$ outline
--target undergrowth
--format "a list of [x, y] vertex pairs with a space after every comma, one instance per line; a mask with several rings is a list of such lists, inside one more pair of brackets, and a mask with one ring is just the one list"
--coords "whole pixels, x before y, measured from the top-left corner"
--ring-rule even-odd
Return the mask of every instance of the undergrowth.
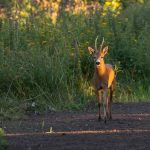
[[0, 129], [0, 150], [6, 150], [8, 144], [6, 140], [4, 138], [4, 131], [1, 127]]
[[150, 72], [150, 52], [149, 50], [150, 44], [149, 40], [150, 24], [149, 14], [150, 6], [142, 4], [144, 5], [132, 5], [121, 12], [118, 16], [114, 16], [112, 12], [104, 16], [99, 11], [88, 15], [80, 14], [76, 15], [71, 13], [66, 12], [63, 16], [58, 19], [55, 25], [48, 19], [44, 16], [30, 19], [20, 18], [18, 20], [6, 18], [1, 20], [0, 35], [0, 117], [4, 117], [9, 118], [14, 117], [18, 118], [22, 114], [29, 111], [38, 112], [57, 110], [71, 109], [79, 110], [84, 109], [87, 103], [95, 98], [90, 82], [93, 72], [93, 63], [87, 51], [87, 47], [90, 46], [94, 47], [94, 42], [96, 37], [99, 36], [98, 43], [99, 45], [104, 36], [106, 43], [109, 47], [109, 53], [105, 61], [114, 65], [117, 75], [117, 82], [115, 98], [114, 102], [132, 102], [149, 101], [150, 88], [149, 84], [150, 80], [149, 76]]

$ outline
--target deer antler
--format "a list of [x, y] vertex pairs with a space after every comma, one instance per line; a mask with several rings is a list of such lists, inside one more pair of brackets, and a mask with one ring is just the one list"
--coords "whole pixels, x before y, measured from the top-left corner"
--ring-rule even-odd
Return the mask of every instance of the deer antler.
[[98, 35], [95, 40], [95, 50], [98, 51], [97, 49], [97, 45]]
[[100, 46], [100, 50], [102, 50], [104, 43], [104, 36], [102, 42]]

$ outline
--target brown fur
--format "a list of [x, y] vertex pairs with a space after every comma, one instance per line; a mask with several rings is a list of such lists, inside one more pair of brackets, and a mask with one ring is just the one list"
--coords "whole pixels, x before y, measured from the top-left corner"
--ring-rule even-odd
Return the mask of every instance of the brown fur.
[[[113, 68], [111, 64], [105, 64], [104, 60], [104, 56], [107, 54], [108, 48], [108, 47], [103, 48], [103, 49], [98, 52], [95, 52], [95, 50], [89, 47], [88, 49], [89, 49], [90, 54], [93, 54], [93, 56], [98, 64], [95, 65], [95, 69], [93, 79], [93, 85], [95, 89], [95, 92], [97, 96], [98, 100], [99, 116], [99, 120], [101, 120], [101, 109], [100, 111], [101, 105], [101, 101], [103, 97], [104, 103], [104, 118], [105, 124], [107, 119], [112, 119], [112, 101], [114, 89], [115, 83], [115, 73]], [[107, 96], [110, 95], [109, 97]]]

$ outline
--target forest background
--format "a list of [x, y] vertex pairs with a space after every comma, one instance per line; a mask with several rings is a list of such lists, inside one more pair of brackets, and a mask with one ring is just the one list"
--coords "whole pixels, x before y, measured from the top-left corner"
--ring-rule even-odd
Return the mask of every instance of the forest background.
[[0, 0], [0, 117], [12, 118], [17, 118], [28, 112], [41, 112], [51, 110], [84, 110], [87, 104], [96, 100], [91, 84], [91, 80], [94, 69], [94, 65], [92, 60], [88, 53], [87, 47], [90, 46], [94, 47], [96, 37], [99, 37], [97, 42], [99, 47], [103, 37], [105, 38], [105, 44], [109, 46], [109, 53], [106, 58], [105, 62], [113, 64], [117, 75], [116, 91], [114, 97], [114, 102], [148, 102], [150, 95], [150, 0], [66, 0]]

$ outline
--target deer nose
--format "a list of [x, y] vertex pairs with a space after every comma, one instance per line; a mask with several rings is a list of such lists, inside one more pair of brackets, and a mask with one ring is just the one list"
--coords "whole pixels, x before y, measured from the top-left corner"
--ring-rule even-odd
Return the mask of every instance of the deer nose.
[[99, 65], [101, 63], [98, 61], [96, 61], [96, 65]]

